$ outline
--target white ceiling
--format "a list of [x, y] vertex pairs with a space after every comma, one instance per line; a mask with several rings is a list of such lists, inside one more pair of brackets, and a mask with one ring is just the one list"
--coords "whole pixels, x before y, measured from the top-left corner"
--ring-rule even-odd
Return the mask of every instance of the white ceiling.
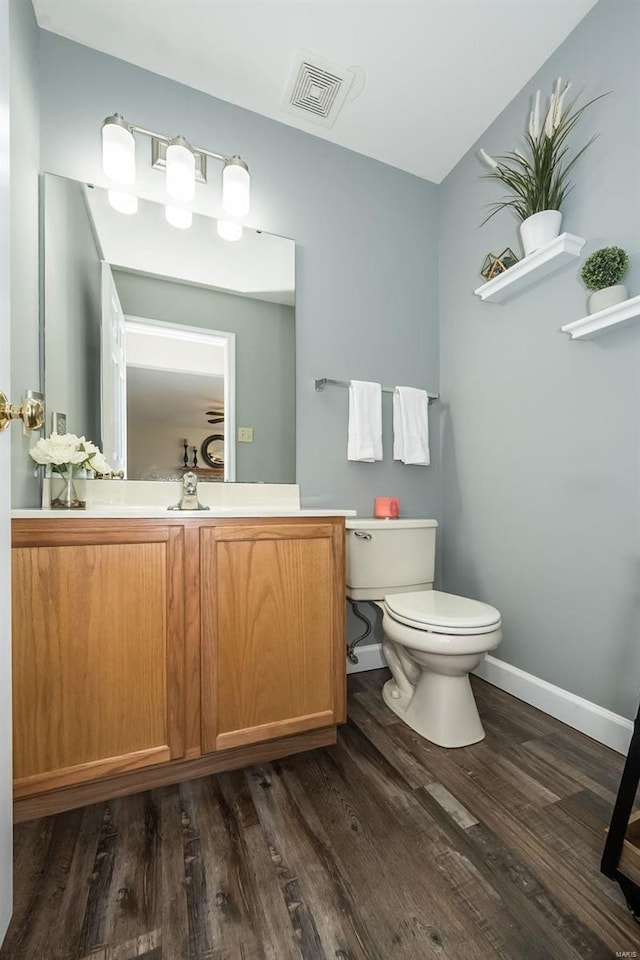
[[225, 351], [221, 342], [203, 342], [203, 337], [199, 334], [197, 339], [189, 339], [178, 323], [167, 328], [150, 325], [131, 324], [130, 318], [126, 317], [127, 323], [125, 330], [125, 353], [127, 367], [134, 367], [207, 378], [217, 378], [224, 383]]
[[[441, 181], [476, 140], [585, 15], [597, 0], [325, 0], [32, 0], [41, 27], [190, 86], [437, 183]], [[286, 113], [280, 105], [295, 55], [301, 47], [343, 67], [359, 67], [364, 73], [364, 87], [356, 99], [348, 99], [333, 128], [328, 129]]]

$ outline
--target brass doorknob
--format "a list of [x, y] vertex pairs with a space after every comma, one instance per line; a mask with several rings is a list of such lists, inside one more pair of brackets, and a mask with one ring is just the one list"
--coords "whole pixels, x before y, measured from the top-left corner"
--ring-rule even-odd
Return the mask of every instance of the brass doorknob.
[[38, 430], [44, 425], [45, 410], [44, 397], [40, 394], [29, 390], [21, 404], [11, 404], [4, 393], [0, 391], [0, 431], [4, 431], [12, 420], [21, 419], [25, 430]]

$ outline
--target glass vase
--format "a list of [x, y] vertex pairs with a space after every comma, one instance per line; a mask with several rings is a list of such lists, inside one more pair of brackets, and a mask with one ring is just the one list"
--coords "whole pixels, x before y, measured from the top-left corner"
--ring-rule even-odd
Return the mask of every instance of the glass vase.
[[86, 509], [86, 499], [84, 470], [81, 475], [71, 468], [63, 472], [52, 471], [50, 480], [51, 496], [51, 509], [71, 510], [78, 509]]

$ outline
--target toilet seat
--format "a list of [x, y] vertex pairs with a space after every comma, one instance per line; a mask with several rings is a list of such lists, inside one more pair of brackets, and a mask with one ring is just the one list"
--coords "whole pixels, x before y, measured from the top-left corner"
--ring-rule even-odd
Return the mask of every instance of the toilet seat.
[[477, 636], [494, 632], [501, 627], [501, 614], [496, 608], [482, 602], [434, 590], [385, 595], [385, 608], [388, 615], [392, 620], [418, 630], [450, 636]]

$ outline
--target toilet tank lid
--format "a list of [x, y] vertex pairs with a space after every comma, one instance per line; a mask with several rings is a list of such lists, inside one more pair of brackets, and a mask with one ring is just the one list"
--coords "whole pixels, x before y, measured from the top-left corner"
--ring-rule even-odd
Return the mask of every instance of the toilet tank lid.
[[370, 518], [347, 518], [345, 522], [346, 528], [356, 530], [379, 529], [403, 529], [433, 527], [437, 527], [438, 523], [435, 519], [421, 518], [386, 519]]

